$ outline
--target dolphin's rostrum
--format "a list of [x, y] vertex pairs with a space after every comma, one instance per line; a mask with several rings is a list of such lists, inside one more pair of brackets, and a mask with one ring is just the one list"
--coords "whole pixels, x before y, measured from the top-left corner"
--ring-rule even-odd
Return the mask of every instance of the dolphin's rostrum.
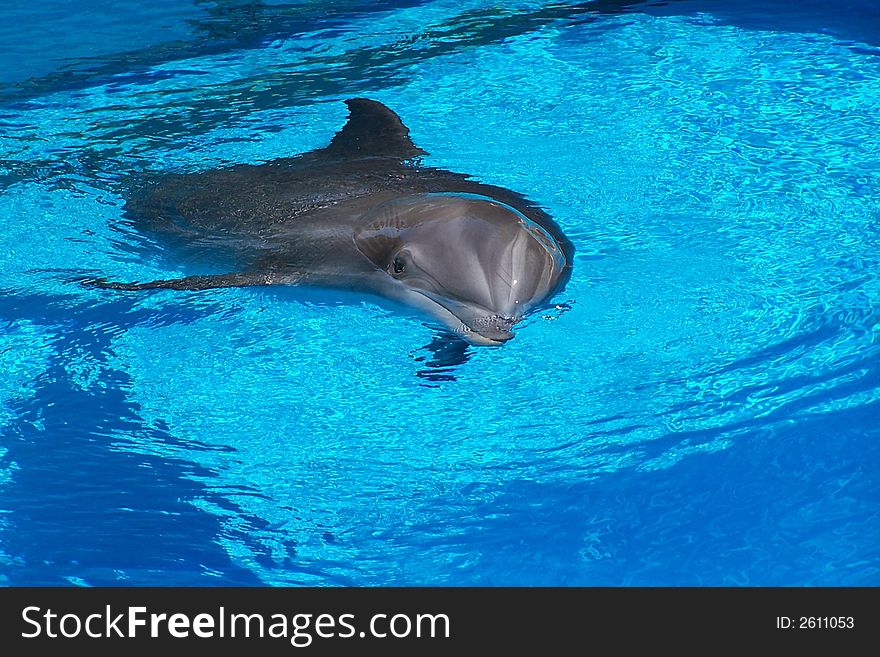
[[100, 279], [89, 281], [93, 286], [123, 290], [171, 289], [188, 290], [264, 285], [312, 285], [372, 293], [416, 308], [471, 344], [498, 345], [513, 337], [512, 327], [530, 309], [543, 302], [563, 286], [570, 275], [573, 247], [554, 220], [517, 192], [473, 181], [468, 176], [421, 165], [422, 150], [415, 146], [399, 117], [380, 102], [358, 98], [346, 101], [351, 116], [327, 147], [260, 165], [241, 165], [195, 174], [165, 174], [146, 184], [126, 202], [126, 215], [135, 226], [159, 236], [194, 258], [202, 253], [228, 261], [234, 272], [141, 283], [116, 283]]

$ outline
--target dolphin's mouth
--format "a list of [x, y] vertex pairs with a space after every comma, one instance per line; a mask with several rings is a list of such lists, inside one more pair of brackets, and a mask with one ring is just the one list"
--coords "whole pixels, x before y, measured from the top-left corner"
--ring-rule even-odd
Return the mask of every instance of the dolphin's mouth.
[[511, 329], [517, 320], [514, 318], [510, 318], [497, 315], [490, 315], [484, 317], [480, 316], [471, 320], [467, 325], [471, 333], [475, 333], [482, 338], [498, 344], [502, 344], [515, 336]]
[[416, 290], [419, 294], [431, 302], [435, 310], [433, 314], [461, 338], [475, 345], [490, 346], [498, 346], [512, 339], [515, 335], [511, 328], [522, 318], [514, 317], [508, 317], [493, 313], [487, 309], [477, 305], [459, 301], [434, 293], [423, 290]]

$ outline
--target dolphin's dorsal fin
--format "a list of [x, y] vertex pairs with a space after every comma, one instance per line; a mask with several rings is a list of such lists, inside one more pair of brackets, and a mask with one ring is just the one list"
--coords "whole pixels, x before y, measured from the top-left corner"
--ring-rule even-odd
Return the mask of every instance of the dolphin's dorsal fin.
[[341, 130], [336, 133], [329, 146], [324, 149], [328, 154], [344, 156], [358, 156], [362, 157], [381, 156], [407, 159], [426, 154], [423, 150], [415, 146], [409, 136], [409, 130], [395, 113], [380, 102], [364, 98], [354, 98], [345, 101], [349, 111], [349, 118]]

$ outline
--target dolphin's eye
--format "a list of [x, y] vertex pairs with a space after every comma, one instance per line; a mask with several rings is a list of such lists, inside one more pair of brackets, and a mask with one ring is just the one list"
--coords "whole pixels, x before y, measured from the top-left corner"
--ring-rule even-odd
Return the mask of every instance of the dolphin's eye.
[[396, 275], [403, 273], [406, 269], [406, 264], [403, 258], [399, 255], [394, 258], [391, 264], [390, 268], [392, 273]]

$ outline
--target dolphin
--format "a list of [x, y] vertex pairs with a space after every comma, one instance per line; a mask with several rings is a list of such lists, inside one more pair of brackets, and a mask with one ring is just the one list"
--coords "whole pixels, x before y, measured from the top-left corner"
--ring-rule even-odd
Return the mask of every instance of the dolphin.
[[132, 225], [179, 249], [190, 261], [228, 262], [229, 272], [146, 282], [113, 282], [97, 277], [86, 282], [94, 287], [127, 291], [162, 289], [189, 291], [245, 286], [304, 285], [350, 290], [394, 300], [419, 311], [465, 342], [476, 345], [500, 345], [513, 337], [513, 325], [563, 287], [570, 276], [574, 248], [558, 226], [542, 209], [517, 192], [476, 181], [469, 176], [422, 165], [425, 151], [415, 146], [398, 114], [373, 99], [346, 99], [350, 117], [327, 147], [257, 165], [239, 165], [198, 173], [163, 173], [141, 184], [127, 199], [123, 214]]

